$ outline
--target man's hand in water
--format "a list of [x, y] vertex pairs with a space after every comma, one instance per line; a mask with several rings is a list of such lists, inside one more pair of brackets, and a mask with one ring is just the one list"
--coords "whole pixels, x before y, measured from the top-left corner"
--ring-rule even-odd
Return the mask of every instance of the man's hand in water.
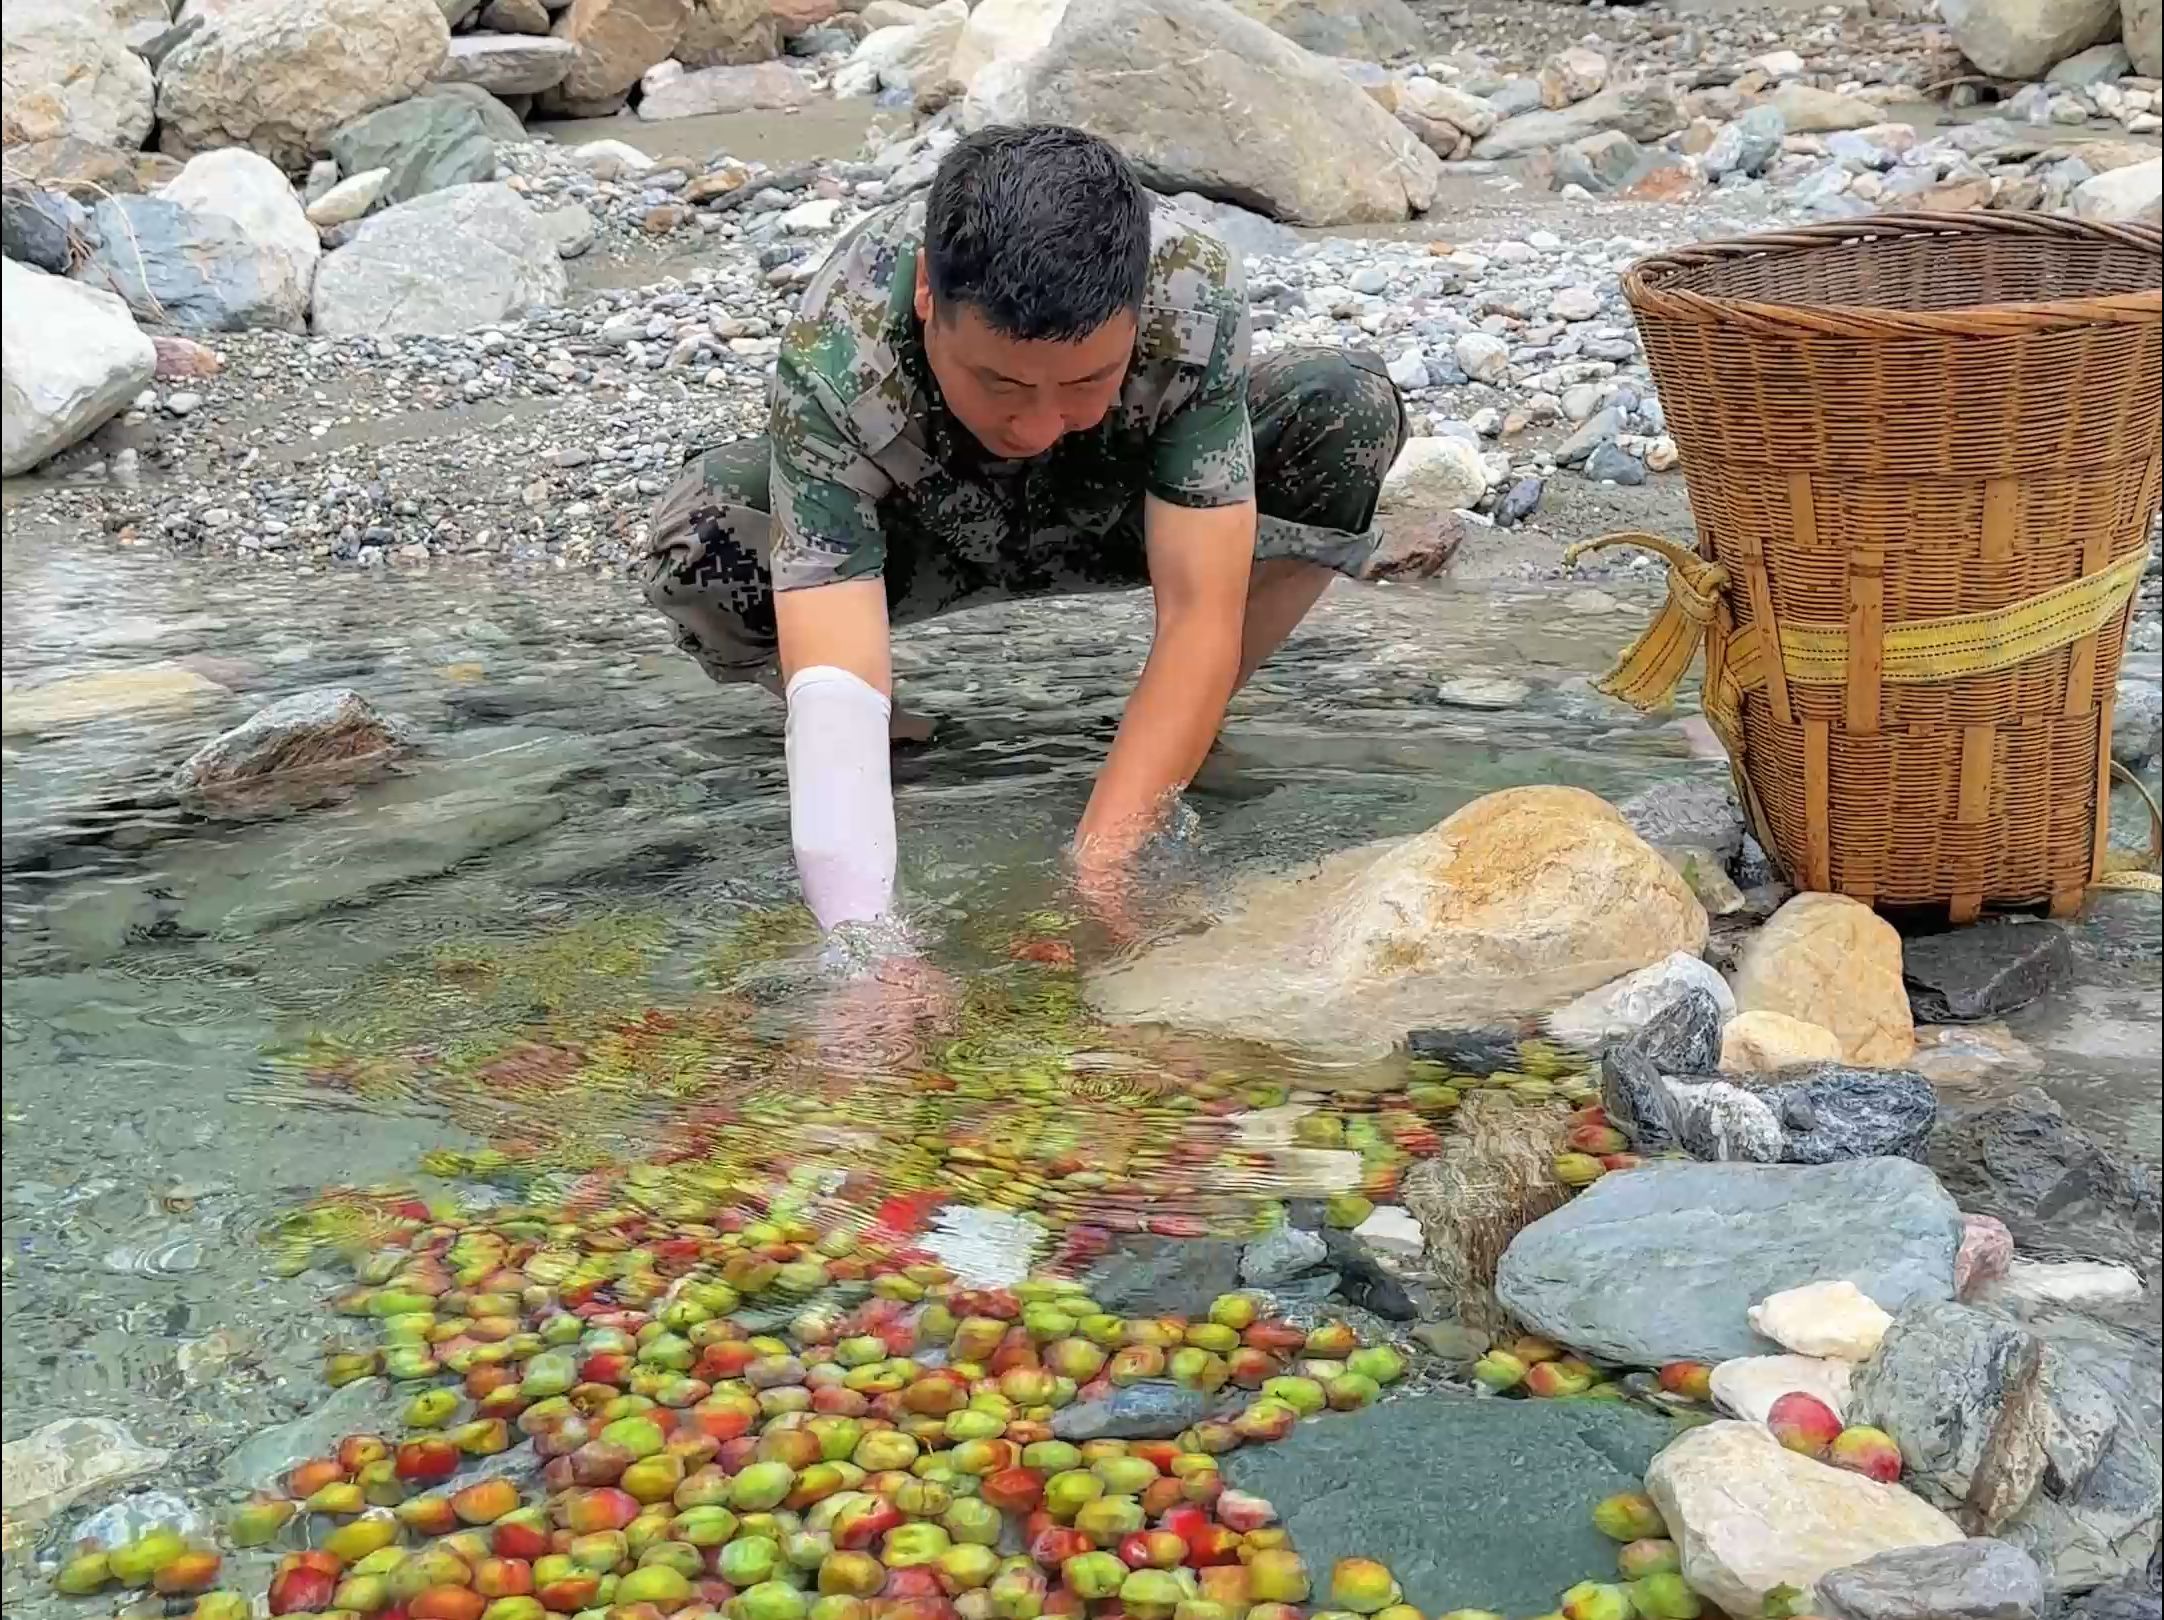
[[959, 988], [951, 976], [918, 955], [881, 956], [829, 990], [820, 1001], [814, 1031], [823, 1059], [832, 1067], [848, 1069], [891, 1067], [907, 1060], [926, 1039], [951, 1027], [960, 1002]]

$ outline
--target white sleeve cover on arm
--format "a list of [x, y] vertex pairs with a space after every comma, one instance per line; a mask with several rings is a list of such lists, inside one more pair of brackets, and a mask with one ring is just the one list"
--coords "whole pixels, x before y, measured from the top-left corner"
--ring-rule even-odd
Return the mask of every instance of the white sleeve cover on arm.
[[846, 922], [869, 922], [886, 915], [892, 901], [898, 858], [890, 774], [889, 699], [855, 674], [833, 666], [816, 666], [799, 671], [787, 684], [786, 757], [794, 854], [806, 900], [822, 931]]

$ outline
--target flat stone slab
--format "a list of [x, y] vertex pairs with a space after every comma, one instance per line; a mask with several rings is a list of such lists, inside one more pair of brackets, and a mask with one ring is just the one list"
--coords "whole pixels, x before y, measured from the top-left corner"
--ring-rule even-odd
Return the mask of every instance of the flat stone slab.
[[1447, 1393], [1392, 1399], [1356, 1413], [1322, 1415], [1299, 1424], [1283, 1443], [1242, 1449], [1221, 1459], [1227, 1484], [1273, 1502], [1312, 1575], [1322, 1584], [1336, 1559], [1355, 1556], [1382, 1560], [1403, 1586], [1405, 1601], [1432, 1615], [1470, 1606], [1519, 1615], [1546, 1612], [1569, 1585], [1614, 1569], [1615, 1545], [1593, 1527], [1593, 1504], [1617, 1491], [1636, 1490], [1652, 1457], [1679, 1431], [1669, 1419], [1616, 1401], [1484, 1399]]

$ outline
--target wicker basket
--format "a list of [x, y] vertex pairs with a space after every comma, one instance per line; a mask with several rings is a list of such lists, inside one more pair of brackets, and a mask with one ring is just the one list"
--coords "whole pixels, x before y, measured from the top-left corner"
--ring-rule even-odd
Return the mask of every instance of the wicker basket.
[[2128, 618], [2159, 504], [2164, 424], [2164, 232], [2033, 214], [1885, 215], [1696, 246], [1640, 261], [1624, 281], [1682, 459], [1700, 540], [1696, 552], [1639, 535], [1593, 542], [1649, 544], [1670, 557], [1671, 601], [1604, 686], [1645, 706], [1671, 691], [1704, 641], [1707, 715], [1726, 743], [1755, 833], [1801, 888], [1843, 892], [1880, 907], [1943, 907], [1964, 922], [1989, 903], [2073, 911], [2104, 865], [2112, 703]]

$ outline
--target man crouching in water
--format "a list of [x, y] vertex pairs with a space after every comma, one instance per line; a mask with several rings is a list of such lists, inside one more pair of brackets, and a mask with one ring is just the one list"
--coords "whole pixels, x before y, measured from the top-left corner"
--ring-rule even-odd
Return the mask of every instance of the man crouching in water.
[[1129, 863], [1210, 751], [1232, 694], [1287, 637], [1337, 574], [1360, 577], [1375, 553], [1377, 493], [1407, 433], [1403, 404], [1378, 357], [1333, 349], [1288, 348], [1251, 360], [1248, 304], [1239, 256], [1195, 221], [1153, 200], [1115, 148], [1075, 129], [1041, 126], [982, 129], [946, 153], [929, 190], [870, 217], [836, 244], [783, 337], [772, 386], [769, 436], [701, 451], [655, 510], [644, 588], [684, 649], [718, 682], [759, 681], [783, 693], [793, 843], [804, 895], [822, 930], [876, 922], [892, 907], [897, 858], [888, 741], [915, 721], [893, 704], [889, 628], [987, 602], [1149, 586], [1155, 602], [1154, 642], [1072, 842], [1078, 891], [1103, 914], [1117, 915]]

